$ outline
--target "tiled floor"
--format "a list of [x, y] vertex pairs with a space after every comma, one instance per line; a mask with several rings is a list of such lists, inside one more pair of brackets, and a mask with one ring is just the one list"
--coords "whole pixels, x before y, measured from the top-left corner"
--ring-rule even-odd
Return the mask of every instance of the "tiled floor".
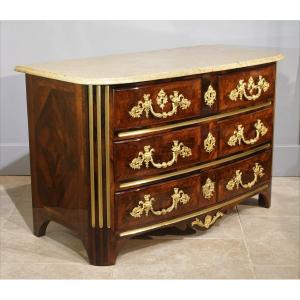
[[0, 216], [1, 236], [0, 277], [4, 279], [13, 278], [63, 278], [108, 279], [112, 278], [137, 279], [147, 278], [151, 279], [168, 278], [191, 279], [204, 278], [233, 279], [268, 278], [287, 279], [300, 278], [299, 270], [300, 226], [300, 178], [273, 178], [272, 205], [271, 209], [266, 209], [256, 206], [257, 200], [253, 198], [238, 207], [233, 213], [226, 215], [214, 226], [208, 231], [195, 233], [187, 232], [183, 234], [172, 229], [152, 233], [151, 238], [146, 236], [141, 239], [132, 239], [125, 246], [118, 257], [116, 266], [96, 267], [88, 265], [86, 254], [81, 242], [66, 229], [56, 223], [50, 223], [47, 230], [47, 235], [41, 238], [37, 238], [32, 234], [30, 177], [0, 177]]

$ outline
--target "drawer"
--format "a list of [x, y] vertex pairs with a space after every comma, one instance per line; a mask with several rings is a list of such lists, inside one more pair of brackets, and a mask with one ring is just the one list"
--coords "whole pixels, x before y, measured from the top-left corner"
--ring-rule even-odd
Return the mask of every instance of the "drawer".
[[119, 131], [142, 127], [159, 125], [163, 123], [191, 118], [200, 115], [201, 105], [200, 106], [201, 88], [201, 79], [195, 79], [191, 80], [176, 81], [165, 83], [140, 85], [128, 88], [113, 88], [114, 114], [114, 127], [115, 131]]
[[217, 158], [217, 132], [215, 123], [212, 123], [190, 128], [188, 128], [141, 138], [115, 142], [114, 147], [114, 154], [115, 160], [114, 165], [115, 181], [119, 182], [138, 179], [180, 169], [185, 168], [201, 161], [205, 161]]
[[195, 175], [154, 185], [148, 187], [117, 193], [115, 195], [115, 206], [117, 210], [116, 215], [116, 226], [118, 231], [122, 231], [130, 229], [149, 225], [186, 214], [196, 210], [200, 207], [205, 207], [216, 202], [215, 181], [214, 175], [205, 172], [199, 175]]
[[243, 71], [239, 71], [219, 76], [219, 109], [221, 112], [259, 104], [269, 101], [274, 97], [275, 85], [275, 64], [264, 67], [256, 67], [258, 68]]
[[237, 152], [249, 149], [249, 148], [254, 147], [272, 140], [273, 132], [273, 110], [271, 106], [270, 108], [255, 112], [245, 114], [222, 121], [218, 121], [219, 138], [220, 136], [219, 147], [219, 156], [225, 156]]
[[266, 151], [246, 159], [225, 166], [217, 169], [218, 187], [218, 201], [223, 201], [238, 195], [246, 192], [252, 189], [257, 187], [267, 181], [270, 180], [271, 176], [272, 154], [272, 150]]
[[177, 179], [155, 184], [148, 186], [119, 192], [115, 193], [116, 225], [117, 231], [123, 231], [135, 228], [146, 226], [177, 217], [208, 207], [218, 202], [229, 200], [244, 193], [256, 188], [270, 180], [271, 174], [272, 150], [268, 150], [236, 162], [227, 164], [224, 166]]

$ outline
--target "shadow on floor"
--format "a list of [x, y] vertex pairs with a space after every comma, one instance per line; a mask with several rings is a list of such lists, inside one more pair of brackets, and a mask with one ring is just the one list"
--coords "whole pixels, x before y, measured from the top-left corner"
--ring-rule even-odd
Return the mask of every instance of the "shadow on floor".
[[[46, 236], [50, 239], [58, 243], [67, 248], [73, 252], [78, 254], [82, 258], [84, 259], [83, 263], [87, 264], [89, 263], [85, 249], [79, 238], [71, 231], [67, 228], [55, 222], [51, 221], [47, 227]], [[32, 207], [31, 196], [31, 184], [26, 184], [11, 188], [6, 189], [6, 192], [10, 198], [14, 205], [18, 213], [23, 219], [27, 227], [33, 235]], [[143, 243], [138, 243], [127, 241], [121, 249], [119, 255], [125, 254], [128, 252], [138, 250], [145, 248], [149, 246], [149, 242], [153, 245], [163, 243], [168, 241], [160, 240], [152, 240], [152, 238], [146, 234], [134, 238], [145, 242]], [[167, 228], [165, 229], [157, 230], [151, 233], [152, 236], [157, 235], [178, 235], [191, 234], [195, 232], [182, 231], [176, 228]], [[68, 234], [72, 238], [66, 238], [66, 236], [61, 234], [57, 234], [57, 232], [63, 232]]]
[[24, 220], [27, 226], [31, 231], [32, 233], [33, 229], [32, 217], [31, 190], [31, 185], [29, 184], [24, 184], [26, 185], [22, 185], [12, 188], [6, 189], [6, 192], [12, 201], [15, 206], [17, 210]]
[[[33, 223], [32, 212], [31, 189], [31, 184], [26, 184], [11, 188], [6, 189], [6, 192], [15, 206], [16, 210], [23, 219], [27, 227], [33, 235]], [[46, 234], [47, 238], [51, 239], [56, 242], [66, 247], [79, 255], [88, 263], [87, 256], [85, 252], [85, 249], [79, 238], [72, 231], [65, 227], [51, 220], [47, 228]], [[65, 238], [65, 236], [57, 233], [58, 232], [63, 232], [69, 234], [72, 238]]]
[[164, 228], [155, 230], [150, 232], [151, 233], [146, 233], [133, 238], [134, 239], [152, 239], [153, 236], [163, 236], [170, 235], [179, 236], [183, 236], [192, 235], [196, 233], [196, 230], [193, 229], [188, 227], [185, 229], [183, 229], [183, 230], [176, 227], [170, 227], [168, 228]]
[[27, 154], [23, 156], [7, 165], [0, 168], [0, 175], [4, 175], [8, 176], [15, 175], [20, 175], [25, 176], [30, 174], [30, 169], [29, 154]]
[[253, 196], [250, 198], [245, 200], [240, 203], [242, 205], [252, 206], [256, 206], [257, 208], [258, 204], [258, 196]]
[[[121, 247], [119, 254], [121, 256], [131, 251], [140, 250], [149, 246], [150, 245], [154, 246], [161, 243], [170, 242], [166, 239], [153, 239], [152, 237], [158, 236], [162, 237], [167, 235], [182, 236], [186, 236], [195, 234], [197, 230], [187, 227], [184, 229], [176, 227], [169, 227], [160, 229], [134, 237], [129, 241], [125, 242], [123, 247]], [[64, 246], [84, 259], [84, 263], [88, 265], [88, 258], [84, 247], [75, 234], [65, 227], [52, 221], [48, 226], [46, 234], [48, 238]], [[7, 189], [6, 191], [17, 210], [24, 220], [31, 233], [33, 230], [32, 218], [31, 187], [30, 183]], [[257, 198], [251, 198], [244, 201], [243, 204], [251, 206], [257, 206]], [[56, 234], [58, 232], [63, 232], [69, 234], [71, 238], [66, 238], [66, 235]]]

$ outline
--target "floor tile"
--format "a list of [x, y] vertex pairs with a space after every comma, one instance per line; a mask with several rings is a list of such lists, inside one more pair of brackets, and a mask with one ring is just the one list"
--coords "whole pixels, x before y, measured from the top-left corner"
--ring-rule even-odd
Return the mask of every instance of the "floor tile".
[[296, 182], [300, 183], [300, 177], [293, 176], [295, 177], [272, 177], [272, 183], [275, 182], [286, 182], [290, 183], [292, 182]]
[[16, 213], [24, 217], [24, 219], [32, 218], [32, 213], [31, 190], [31, 186], [28, 184], [23, 185], [11, 187], [0, 191], [0, 215], [8, 218], [12, 213]]
[[247, 240], [252, 239], [264, 241], [268, 239], [281, 239], [279, 238], [295, 239], [293, 240], [299, 239], [300, 217], [294, 216], [279, 216], [281, 217], [273, 216], [260, 216], [244, 215], [240, 215], [241, 224], [246, 238]]
[[29, 176], [0, 176], [0, 186], [2, 186], [7, 189], [14, 188], [12, 187], [29, 184], [31, 183], [31, 177]]
[[300, 217], [269, 217], [245, 215], [240, 215], [242, 227], [244, 231], [246, 243], [248, 248], [251, 260], [253, 264], [274, 265], [299, 265], [299, 250], [300, 242], [299, 237]]
[[240, 214], [246, 214], [268, 216], [300, 216], [300, 201], [299, 203], [300, 195], [300, 181], [286, 182], [276, 181], [278, 182], [273, 183], [272, 186], [271, 208], [268, 209], [258, 206], [257, 197], [246, 200], [242, 204], [238, 206], [238, 210]]
[[60, 264], [47, 264], [39, 263], [27, 264], [3, 263], [0, 268], [0, 278], [5, 279], [112, 279], [112, 271], [111, 267], [97, 267], [88, 265], [72, 264], [64, 264], [63, 266]]
[[32, 215], [30, 177], [26, 176], [6, 176], [0, 178], [0, 236], [0, 278], [24, 278], [28, 279], [41, 278], [66, 279], [70, 278], [79, 279], [89, 278], [102, 279], [108, 278], [141, 279], [157, 279], [161, 278], [176, 279], [246, 279], [255, 277], [265, 279], [290, 279], [299, 278], [300, 216], [299, 194], [300, 190], [300, 178], [273, 178], [272, 205], [270, 210], [257, 206], [257, 198], [246, 201], [244, 205], [239, 205], [237, 211], [223, 217], [207, 231], [201, 231], [187, 230], [183, 232], [173, 228], [157, 231], [139, 238], [129, 240], [122, 249], [117, 259], [116, 265], [107, 267], [97, 267], [89, 265], [85, 249], [80, 240], [71, 232], [61, 225], [51, 222], [48, 227], [46, 236], [37, 239], [32, 233]]
[[208, 264], [212, 266], [227, 264], [248, 264], [249, 260], [247, 256], [247, 250], [242, 240], [234, 239], [209, 239], [205, 240], [199, 239], [187, 239], [183, 240], [131, 240], [127, 242], [118, 257], [118, 264], [130, 264], [153, 265], [158, 265], [162, 262], [172, 264], [176, 263], [202, 265]]
[[256, 276], [257, 279], [300, 279], [300, 266], [288, 266], [258, 265], [254, 265], [254, 269]]
[[11, 199], [8, 195], [3, 192], [3, 193], [0, 194], [0, 216], [4, 218], [6, 218], [10, 216], [13, 212], [15, 210], [15, 206]]
[[[1, 233], [1, 229], [3, 225], [6, 220], [5, 218], [0, 216], [0, 231]], [[1, 234], [0, 236], [0, 242], [1, 240]]]
[[299, 265], [299, 241], [293, 240], [287, 239], [289, 238], [283, 239], [279, 239], [273, 238], [275, 239], [268, 239], [264, 241], [262, 240], [247, 240], [247, 246], [249, 250], [251, 260], [253, 264], [270, 265]]
[[19, 234], [28, 234], [33, 235], [32, 230], [33, 226], [32, 219], [32, 213], [29, 214], [27, 218], [25, 218], [21, 215], [18, 212], [14, 211], [5, 219], [1, 228], [2, 231], [6, 231], [15, 232]]
[[2, 231], [1, 233], [0, 258], [2, 263], [37, 263], [35, 262], [44, 263], [82, 263], [87, 264], [86, 252], [80, 240], [75, 236], [70, 233], [62, 231], [47, 234], [46, 236], [38, 238], [30, 234], [15, 233], [8, 231]]
[[113, 277], [122, 279], [195, 279], [208, 278], [223, 279], [228, 278], [232, 279], [237, 278], [255, 278], [247, 256], [247, 251], [242, 240], [234, 239], [196, 239], [174, 240], [134, 240], [129, 241], [121, 251], [113, 270]]
[[213, 266], [206, 264], [204, 265], [180, 263], [174, 261], [173, 264], [163, 262], [153, 265], [142, 265], [138, 264], [122, 265], [117, 264], [113, 270], [113, 278], [120, 279], [241, 279], [239, 278], [248, 279], [254, 279], [250, 264], [236, 264]]

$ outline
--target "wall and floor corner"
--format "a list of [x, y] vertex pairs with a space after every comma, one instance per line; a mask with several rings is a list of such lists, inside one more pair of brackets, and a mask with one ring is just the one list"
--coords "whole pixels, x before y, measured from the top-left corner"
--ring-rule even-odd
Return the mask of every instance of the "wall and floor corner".
[[277, 92], [274, 161], [273, 172], [274, 176], [300, 176], [300, 46], [300, 22], [296, 21], [1, 21], [0, 26], [0, 175], [29, 175], [29, 158], [25, 84], [24, 75], [14, 73], [14, 67], [18, 64], [28, 64], [32, 63], [130, 52], [134, 52], [196, 45], [201, 44], [224, 44], [244, 46], [269, 47], [275, 48], [285, 55], [285, 59], [278, 64], [277, 77]]

